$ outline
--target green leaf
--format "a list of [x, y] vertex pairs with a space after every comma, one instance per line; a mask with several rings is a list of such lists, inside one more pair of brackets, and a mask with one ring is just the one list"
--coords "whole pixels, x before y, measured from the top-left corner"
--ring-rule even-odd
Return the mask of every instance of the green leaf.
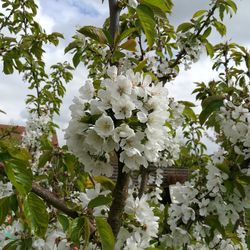
[[27, 165], [30, 158], [30, 156], [28, 152], [28, 151], [22, 148], [13, 146], [14, 145], [9, 142], [10, 141], [6, 141], [2, 140], [1, 142], [0, 140], [0, 146], [4, 152], [9, 154], [11, 157], [12, 158], [22, 161], [26, 162]]
[[66, 167], [69, 173], [69, 174], [73, 174], [75, 170], [76, 163], [76, 159], [75, 156], [71, 155], [73, 154], [67, 153], [65, 154], [64, 155], [63, 160]]
[[41, 149], [44, 150], [48, 150], [52, 151], [53, 150], [53, 146], [51, 141], [49, 139], [47, 135], [43, 135], [40, 137]]
[[196, 107], [196, 106], [193, 102], [185, 101], [178, 101], [178, 103], [185, 105], [187, 107]]
[[125, 29], [121, 34], [119, 37], [119, 41], [121, 41], [125, 39], [126, 37], [130, 36], [130, 35], [138, 30], [137, 28], [128, 28], [130, 29]]
[[121, 43], [120, 47], [129, 51], [131, 51], [135, 52], [136, 50], [136, 45], [137, 45], [135, 40], [134, 39], [130, 39], [128, 40], [122, 44]]
[[85, 219], [86, 217], [84, 224], [83, 241], [84, 239], [83, 249], [85, 250], [85, 249], [87, 250], [88, 248], [89, 241], [90, 237], [90, 228], [89, 224], [90, 224], [89, 220], [86, 216]]
[[200, 113], [199, 118], [201, 125], [203, 125], [211, 114], [216, 111], [218, 111], [223, 104], [224, 97], [220, 96], [212, 96], [207, 98], [206, 98], [202, 104], [203, 108], [202, 112]]
[[80, 239], [81, 237], [86, 240], [88, 240], [90, 235], [89, 228], [89, 221], [87, 217], [83, 216], [78, 218], [77, 218], [72, 221], [70, 225], [70, 239], [74, 242], [78, 244], [79, 244]]
[[12, 60], [8, 59], [5, 59], [4, 57], [3, 64], [3, 72], [6, 74], [12, 74], [14, 70], [13, 68], [13, 64]]
[[110, 179], [108, 177], [102, 176], [95, 176], [94, 179], [97, 183], [99, 183], [105, 188], [109, 190], [113, 191], [115, 187], [115, 183]]
[[227, 30], [225, 25], [221, 22], [215, 20], [213, 23], [213, 25], [220, 34], [222, 36], [224, 36], [226, 34]]
[[196, 121], [196, 115], [193, 110], [193, 109], [187, 106], [186, 106], [183, 111], [183, 115], [184, 115], [189, 119], [195, 121]]
[[238, 177], [238, 181], [242, 184], [245, 185], [250, 184], [250, 176], [244, 175], [242, 175]]
[[102, 250], [114, 250], [115, 242], [114, 236], [112, 230], [110, 226], [106, 220], [106, 219], [101, 217], [97, 217], [96, 220], [97, 231], [99, 232], [101, 244], [102, 246]]
[[32, 238], [25, 238], [27, 239], [22, 239], [21, 244], [20, 250], [25, 250], [32, 249]]
[[194, 25], [192, 23], [188, 22], [185, 22], [181, 24], [177, 27], [177, 32], [182, 32], [183, 33], [191, 29], [191, 27], [192, 29]]
[[230, 0], [226, 0], [228, 1], [226, 2], [228, 6], [230, 6], [232, 10], [236, 13], [237, 11], [237, 6], [234, 1]]
[[143, 59], [145, 60], [139, 62], [138, 64], [134, 69], [135, 72], [141, 72], [146, 65], [147, 63], [147, 59]]
[[204, 32], [202, 36], [202, 39], [206, 39], [211, 33], [212, 29], [211, 27], [208, 27]]
[[234, 183], [234, 185], [238, 190], [240, 193], [242, 197], [243, 198], [247, 197], [246, 196], [245, 190], [242, 184], [240, 183], [236, 180]]
[[78, 32], [100, 43], [101, 44], [105, 44], [107, 43], [107, 39], [102, 29], [97, 27], [91, 26], [86, 26], [82, 27], [82, 28], [78, 30]]
[[216, 229], [224, 236], [225, 236], [225, 230], [221, 224], [220, 223], [217, 215], [210, 215], [205, 218], [205, 223], [209, 225], [213, 231]]
[[39, 159], [38, 168], [40, 168], [44, 167], [46, 163], [50, 161], [53, 156], [53, 154], [50, 150], [46, 150], [40, 157]]
[[74, 67], [76, 68], [78, 66], [82, 59], [82, 51], [77, 51], [74, 55], [72, 59]]
[[2, 225], [5, 220], [5, 219], [8, 214], [10, 210], [10, 197], [8, 196], [9, 197], [4, 197], [0, 199], [0, 225]]
[[199, 11], [195, 12], [192, 18], [196, 18], [202, 16], [205, 12], [206, 14], [207, 10], [197, 10]]
[[12, 184], [17, 190], [20, 194], [24, 196], [31, 190], [32, 182], [33, 177], [31, 169], [26, 166], [23, 161], [13, 159], [10, 161], [5, 162], [5, 168], [4, 168], [9, 180], [10, 180]]
[[207, 41], [205, 45], [207, 53], [211, 58], [214, 56], [214, 48], [212, 44], [208, 42]]
[[18, 249], [19, 245], [20, 247], [21, 240], [17, 239], [19, 240], [15, 240], [8, 243], [8, 244], [4, 246], [2, 250], [14, 250]]
[[140, 4], [139, 6], [138, 4], [136, 11], [142, 27], [144, 32], [146, 36], [148, 47], [151, 48], [154, 43], [156, 35], [155, 26], [156, 22], [155, 24], [154, 14], [152, 10], [152, 9], [145, 5]]
[[150, 7], [152, 6], [160, 9], [165, 12], [169, 12], [170, 10], [166, 4], [164, 0], [143, 0], [139, 2], [142, 4], [144, 4], [149, 6]]
[[59, 222], [62, 226], [64, 232], [68, 230], [69, 226], [69, 221], [68, 217], [62, 214], [59, 214], [57, 217]]
[[100, 206], [109, 204], [110, 202], [111, 204], [112, 198], [109, 196], [107, 196], [107, 197], [103, 195], [101, 195], [91, 200], [88, 205], [88, 208], [92, 208]]
[[48, 225], [49, 221], [49, 215], [47, 211], [46, 206], [43, 200], [35, 194], [33, 193], [29, 193], [24, 202], [24, 210], [25, 216], [27, 219], [27, 221], [30, 226], [32, 230], [36, 235], [40, 237], [44, 237], [47, 230]]

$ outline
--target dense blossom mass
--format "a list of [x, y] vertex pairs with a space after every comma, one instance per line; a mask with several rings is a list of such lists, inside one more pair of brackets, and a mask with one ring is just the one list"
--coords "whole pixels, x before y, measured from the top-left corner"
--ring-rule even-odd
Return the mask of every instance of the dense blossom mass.
[[84, 86], [80, 89], [80, 97], [74, 99], [74, 103], [70, 108], [72, 112], [72, 118], [66, 131], [65, 137], [69, 148], [85, 166], [85, 170], [95, 175], [102, 175], [111, 176], [113, 171], [110, 161], [111, 153], [114, 151], [119, 152], [119, 161], [125, 164], [125, 172], [139, 170], [140, 166], [147, 168], [150, 163], [163, 167], [171, 166], [178, 156], [179, 148], [176, 140], [171, 133], [171, 129], [176, 129], [180, 123], [183, 106], [175, 102], [168, 97], [168, 92], [161, 82], [154, 83], [149, 75], [144, 76], [139, 73], [135, 73], [131, 70], [118, 74], [118, 69], [114, 66], [107, 69], [107, 77], [101, 81], [101, 85], [99, 89], [95, 89], [91, 81], [88, 80]]

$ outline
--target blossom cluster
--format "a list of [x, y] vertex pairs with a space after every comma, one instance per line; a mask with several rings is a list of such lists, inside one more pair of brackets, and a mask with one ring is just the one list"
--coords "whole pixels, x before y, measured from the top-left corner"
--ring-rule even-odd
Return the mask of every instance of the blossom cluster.
[[[85, 171], [90, 172], [94, 175], [102, 175], [111, 176], [113, 171], [110, 161], [110, 156], [114, 151], [119, 153], [118, 160], [124, 164], [124, 170], [128, 172], [131, 171], [139, 170], [140, 166], [147, 168], [150, 163], [166, 166], [173, 164], [173, 161], [178, 158], [179, 149], [178, 144], [171, 132], [170, 126], [175, 129], [179, 124], [183, 107], [181, 104], [176, 103], [168, 97], [168, 92], [161, 82], [154, 83], [149, 75], [144, 76], [143, 74], [135, 73], [131, 70], [118, 74], [118, 70], [114, 65], [107, 70], [107, 78], [103, 79], [99, 89], [95, 89], [92, 82], [88, 80], [80, 90], [80, 97], [73, 100], [74, 103], [70, 107], [72, 118], [66, 131], [65, 137], [68, 147], [85, 167]], [[172, 110], [170, 114], [170, 107]]]
[[[218, 168], [218, 164], [222, 164], [225, 159], [225, 153], [221, 150], [211, 158], [206, 167], [207, 171], [206, 179], [201, 179], [202, 174], [199, 172], [194, 173], [195, 177], [183, 185], [178, 184], [173, 194], [175, 202], [170, 205], [168, 223], [172, 232], [171, 235], [165, 235], [162, 240], [166, 245], [175, 247], [188, 244], [189, 249], [210, 249], [216, 246], [220, 249], [227, 247], [226, 249], [244, 249], [245, 243], [244, 233], [241, 233], [241, 244], [235, 244], [229, 239], [223, 239], [219, 232], [217, 232], [216, 236], [209, 246], [206, 243], [205, 238], [210, 236], [211, 230], [211, 226], [209, 222], [205, 223], [204, 218], [211, 216], [211, 220], [216, 219], [222, 227], [226, 227], [231, 223], [234, 225], [240, 217], [240, 215], [248, 206], [247, 197], [243, 198], [237, 188], [233, 188], [233, 192], [227, 192], [225, 185], [225, 182], [228, 178], [228, 174]], [[190, 239], [195, 239], [195, 242], [199, 242], [199, 244], [192, 246]], [[204, 248], [199, 248], [201, 244]], [[228, 245], [232, 245], [232, 248]]]
[[198, 61], [202, 52], [203, 47], [201, 42], [199, 39], [195, 38], [193, 34], [190, 32], [184, 32], [186, 33], [177, 34], [177, 44], [181, 51], [185, 51], [184, 62], [185, 70], [189, 70], [191, 67], [192, 63], [194, 63]]
[[235, 153], [239, 155], [243, 155], [245, 159], [250, 158], [250, 114], [249, 109], [245, 103], [239, 105], [235, 105], [234, 103], [229, 101], [225, 101], [224, 106], [220, 108], [220, 111], [218, 115], [218, 119], [220, 123], [221, 128], [224, 134], [229, 141], [233, 145]]
[[[32, 242], [32, 249], [41, 250], [68, 250], [72, 249], [72, 242], [68, 241], [66, 234], [63, 231], [61, 227], [58, 223], [54, 223], [49, 226], [49, 227], [44, 238], [38, 238], [34, 236], [31, 238]], [[11, 242], [20, 240], [26, 237], [28, 233], [20, 220], [15, 220], [11, 221], [11, 220], [0, 226], [0, 249], [3, 249], [7, 244]]]
[[22, 140], [23, 146], [31, 150], [29, 151], [35, 152], [39, 150], [40, 148], [40, 137], [45, 134], [49, 133], [49, 129], [48, 124], [51, 120], [50, 116], [49, 116], [45, 114], [39, 116], [37, 113], [31, 113], [28, 120], [27, 120], [25, 128], [25, 132], [23, 135]]

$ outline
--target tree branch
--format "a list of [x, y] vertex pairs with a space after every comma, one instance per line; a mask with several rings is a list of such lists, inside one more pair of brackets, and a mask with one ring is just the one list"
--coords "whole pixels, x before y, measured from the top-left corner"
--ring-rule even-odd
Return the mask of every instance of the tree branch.
[[[48, 190], [42, 187], [38, 184], [37, 183], [33, 183], [32, 185], [32, 189], [31, 191], [40, 197], [50, 205], [51, 205], [65, 214], [74, 219], [80, 216], [75, 210], [68, 208], [64, 201], [60, 199], [51, 192]], [[90, 231], [91, 234], [95, 232], [96, 229], [94, 225], [89, 221], [89, 225]]]
[[115, 34], [119, 31], [119, 18], [121, 9], [120, 9], [118, 5], [118, 1], [116, 0], [109, 0], [110, 19], [110, 29], [109, 29], [111, 37], [112, 37], [114, 43]]
[[[207, 17], [206, 19], [201, 26], [196, 32], [194, 35], [194, 37], [198, 37], [206, 26], [209, 24], [210, 20], [210, 19], [213, 15], [217, 7], [217, 4], [215, 4], [210, 10], [207, 15]], [[182, 49], [177, 55], [175, 60], [171, 63], [169, 65], [170, 68], [173, 68], [179, 64], [181, 60], [186, 54], [186, 53], [185, 49]], [[158, 79], [161, 81], [166, 81], [172, 78], [167, 75], [160, 78]]]
[[67, 215], [72, 218], [77, 218], [79, 215], [76, 211], [69, 208], [67, 206], [64, 202], [64, 201], [55, 196], [53, 193], [42, 187], [38, 184], [37, 183], [33, 183], [32, 185], [32, 189], [31, 191], [40, 197], [44, 200], [49, 204], [61, 211]]

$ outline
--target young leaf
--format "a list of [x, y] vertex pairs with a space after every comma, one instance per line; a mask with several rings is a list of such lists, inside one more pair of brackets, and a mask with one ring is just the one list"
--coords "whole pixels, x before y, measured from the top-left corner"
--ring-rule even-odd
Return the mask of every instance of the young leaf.
[[8, 214], [10, 210], [10, 197], [4, 197], [0, 199], [0, 225], [2, 225], [2, 224], [5, 220], [5, 219]]
[[52, 151], [48, 150], [46, 150], [40, 157], [39, 159], [38, 168], [40, 168], [44, 167], [47, 162], [50, 161], [53, 156], [53, 155]]
[[208, 42], [205, 44], [205, 45], [207, 53], [207, 55], [208, 55], [212, 58], [214, 55], [214, 48], [212, 44]]
[[20, 194], [25, 196], [31, 189], [32, 182], [32, 178], [33, 178], [31, 169], [26, 166], [23, 161], [13, 159], [12, 161], [5, 162], [5, 168], [4, 168], [9, 180], [10, 180], [12, 184], [17, 190]]
[[68, 230], [69, 226], [69, 221], [68, 217], [62, 214], [59, 214], [57, 217], [59, 222], [62, 226], [64, 232]]
[[197, 10], [199, 11], [195, 12], [192, 18], [196, 18], [202, 16], [205, 12], [206, 14], [207, 10]]
[[89, 221], [87, 217], [83, 216], [78, 218], [77, 218], [73, 220], [70, 226], [70, 239], [74, 242], [78, 244], [80, 240], [81, 236], [85, 241], [85, 243], [89, 240], [90, 232], [89, 225]]
[[118, 41], [121, 41], [125, 39], [125, 38], [129, 36], [133, 33], [137, 31], [137, 28], [128, 28], [130, 29], [125, 29], [121, 34], [118, 39], [120, 40]]
[[214, 21], [213, 24], [216, 29], [220, 34], [222, 36], [224, 36], [225, 35], [227, 31], [226, 27], [223, 23], [218, 21]]
[[191, 27], [192, 29], [194, 25], [192, 23], [187, 22], [180, 24], [177, 28], [177, 32], [182, 32], [183, 33], [191, 29]]
[[136, 50], [136, 42], [134, 39], [130, 39], [128, 40], [119, 46], [122, 48], [126, 50], [135, 52]]
[[112, 191], [114, 190], [115, 184], [112, 180], [104, 176], [95, 176], [94, 179], [97, 183], [99, 183], [105, 188]]
[[210, 115], [214, 112], [219, 110], [222, 105], [223, 107], [223, 101], [224, 97], [220, 96], [211, 96], [204, 100], [203, 104], [202, 102], [203, 109], [199, 116], [199, 118], [201, 125], [203, 125]]
[[106, 219], [101, 217], [97, 217], [96, 220], [96, 224], [98, 232], [99, 232], [100, 238], [101, 243], [102, 247], [103, 250], [113, 250], [115, 245], [115, 241], [114, 236], [112, 230], [110, 226], [106, 220]]
[[107, 43], [107, 39], [102, 29], [97, 27], [91, 26], [86, 26], [82, 27], [82, 28], [78, 30], [78, 32], [100, 43], [101, 44], [105, 44]]
[[8, 244], [4, 246], [2, 250], [14, 250], [18, 249], [19, 245], [20, 247], [21, 240], [17, 239], [19, 240], [10, 241]]
[[46, 206], [43, 200], [35, 194], [33, 193], [29, 193], [24, 202], [24, 212], [28, 222], [32, 230], [36, 235], [40, 237], [44, 237], [47, 230], [48, 225], [49, 221], [49, 217], [48, 213], [46, 209]]
[[91, 200], [88, 205], [89, 208], [92, 208], [100, 206], [109, 204], [110, 202], [111, 204], [112, 198], [108, 196], [107, 197], [103, 195], [101, 195]]
[[165, 12], [169, 12], [170, 10], [166, 4], [164, 0], [142, 0], [141, 3], [142, 4], [148, 5], [150, 7], [152, 6], [160, 9]]
[[155, 26], [156, 22], [155, 24], [154, 14], [152, 10], [152, 9], [145, 5], [139, 4], [136, 10], [136, 11], [142, 27], [145, 33], [147, 41], [149, 48], [151, 48], [154, 43], [156, 35]]
[[3, 60], [3, 72], [6, 74], [12, 74], [14, 70], [13, 67], [13, 63], [11, 59], [5, 58]]

